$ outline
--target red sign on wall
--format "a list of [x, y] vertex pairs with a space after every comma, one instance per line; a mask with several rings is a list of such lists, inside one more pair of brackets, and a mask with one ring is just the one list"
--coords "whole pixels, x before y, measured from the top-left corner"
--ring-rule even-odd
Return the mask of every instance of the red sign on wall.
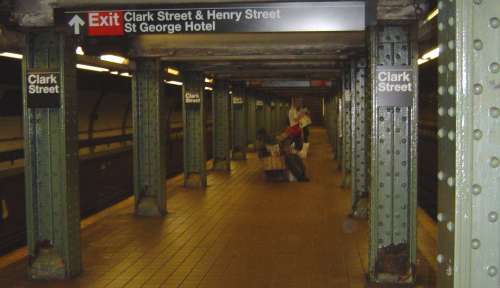
[[88, 12], [88, 36], [119, 36], [124, 35], [123, 22], [123, 11], [101, 11], [97, 12]]

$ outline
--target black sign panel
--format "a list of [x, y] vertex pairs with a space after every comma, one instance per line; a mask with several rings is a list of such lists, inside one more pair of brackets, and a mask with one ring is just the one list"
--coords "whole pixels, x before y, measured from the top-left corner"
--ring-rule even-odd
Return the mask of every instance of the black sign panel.
[[58, 12], [56, 18], [57, 24], [70, 28], [75, 35], [102, 36], [120, 36], [132, 34], [149, 34], [160, 33], [165, 34], [188, 33], [260, 32], [295, 32], [338, 31], [363, 31], [365, 27], [365, 1], [334, 1], [332, 2], [295, 2], [273, 3], [215, 4], [195, 7], [191, 5], [187, 6], [149, 7], [142, 9], [127, 9], [122, 7], [106, 10]]
[[375, 75], [376, 79], [376, 102], [377, 106], [411, 106], [415, 93], [414, 72], [411, 67], [393, 67], [381, 66], [377, 68]]
[[61, 89], [60, 76], [59, 72], [31, 72], [33, 71], [27, 73], [27, 106], [30, 108], [56, 108], [60, 107], [60, 101]]

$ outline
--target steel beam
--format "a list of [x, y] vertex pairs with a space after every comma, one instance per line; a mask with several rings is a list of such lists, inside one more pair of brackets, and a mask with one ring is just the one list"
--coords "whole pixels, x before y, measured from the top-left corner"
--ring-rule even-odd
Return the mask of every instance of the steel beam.
[[162, 97], [163, 87], [160, 77], [160, 63], [157, 59], [145, 58], [137, 58], [135, 74], [132, 81], [133, 144], [135, 214], [142, 216], [160, 216], [166, 213], [165, 179], [166, 175], [165, 150], [166, 144], [165, 131], [166, 133], [164, 106], [164, 97]]
[[[387, 24], [374, 27], [370, 30], [370, 91], [369, 104], [371, 113], [370, 165], [370, 191], [371, 195], [370, 212], [369, 275], [371, 282], [392, 283], [411, 283], [415, 281], [416, 250], [417, 149], [417, 89], [418, 78], [416, 56], [416, 30], [413, 24]], [[409, 93], [398, 92], [391, 95], [391, 102], [382, 102], [383, 95], [377, 87], [383, 81], [376, 77], [377, 71], [388, 71], [392, 69], [406, 69], [413, 77], [409, 82], [412, 87]], [[406, 100], [410, 103], [403, 103], [402, 99]]]
[[[183, 141], [184, 165], [184, 186], [190, 186], [192, 182], [191, 179], [194, 179], [194, 186], [205, 188], [207, 184], [206, 165], [205, 138], [206, 133], [204, 101], [204, 78], [202, 74], [197, 72], [186, 72], [184, 77], [183, 96], [183, 117], [184, 137]], [[200, 99], [193, 101], [188, 99]]]
[[[78, 160], [78, 124], [76, 78], [74, 43], [63, 34], [45, 30], [38, 30], [27, 34], [27, 45], [24, 56], [23, 65], [24, 135], [26, 203], [26, 213], [29, 277], [36, 279], [70, 278], [81, 273], [80, 228], [80, 207]], [[28, 108], [28, 92], [27, 73], [48, 71], [60, 73], [60, 108]]]
[[220, 80], [216, 80], [215, 87], [215, 92], [212, 98], [213, 128], [213, 166], [214, 170], [230, 171], [230, 102], [229, 85], [226, 81]]
[[438, 24], [440, 53], [438, 71], [439, 75], [438, 98], [438, 145], [439, 149], [438, 172], [438, 262], [437, 285], [444, 288], [451, 287], [459, 288], [472, 287], [491, 288], [500, 286], [500, 225], [498, 219], [500, 204], [500, 101], [499, 93], [500, 81], [500, 19], [500, 1], [440, 1]]
[[351, 112], [352, 150], [351, 154], [352, 176], [352, 183], [351, 187], [352, 193], [352, 215], [360, 217], [367, 217], [368, 201], [367, 202], [368, 195], [368, 162], [366, 156], [367, 152], [366, 129], [367, 116], [366, 111], [366, 86], [365, 88], [367, 73], [367, 60], [364, 56], [353, 61], [353, 66], [351, 83], [352, 91]]
[[272, 101], [268, 98], [270, 97], [265, 97], [264, 102], [264, 127], [267, 133], [272, 133]]
[[240, 83], [233, 85], [232, 104], [232, 123], [233, 133], [232, 160], [246, 160], [247, 144], [247, 108], [245, 103], [247, 102], [246, 91], [244, 85]]

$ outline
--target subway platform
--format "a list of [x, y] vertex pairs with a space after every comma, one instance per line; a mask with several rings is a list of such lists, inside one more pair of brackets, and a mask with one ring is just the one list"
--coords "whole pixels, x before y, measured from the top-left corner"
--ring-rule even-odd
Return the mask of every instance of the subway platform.
[[[252, 153], [246, 161], [233, 161], [231, 173], [210, 172], [206, 189], [183, 188], [182, 175], [166, 182], [168, 197], [168, 215], [162, 219], [133, 216], [133, 199], [128, 199], [87, 220], [81, 233], [84, 272], [77, 278], [61, 281], [44, 281], [27, 279], [27, 258], [11, 256], [0, 258], [0, 287], [148, 287], [239, 287], [319, 287], [367, 287], [366, 275], [368, 268], [368, 220], [349, 218], [351, 203], [351, 189], [340, 189], [341, 175], [336, 172], [338, 164], [332, 158], [324, 128], [313, 128], [311, 138], [311, 149], [306, 162], [310, 182], [272, 183], [265, 180], [263, 173], [263, 163]], [[435, 277], [436, 225], [420, 210], [418, 216], [418, 234], [417, 287], [435, 287]]]

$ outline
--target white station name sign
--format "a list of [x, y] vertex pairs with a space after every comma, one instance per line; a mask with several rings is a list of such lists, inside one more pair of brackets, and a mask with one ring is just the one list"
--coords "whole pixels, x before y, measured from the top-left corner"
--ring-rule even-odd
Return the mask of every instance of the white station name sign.
[[377, 97], [376, 95], [377, 106], [411, 106], [415, 91], [414, 72], [411, 67], [381, 67], [377, 67], [376, 75], [376, 89]]
[[27, 72], [27, 82], [28, 108], [56, 108], [60, 106], [61, 85], [60, 80], [60, 76], [59, 72]]
[[187, 104], [197, 104], [201, 103], [201, 99], [199, 94], [198, 93], [186, 92], [184, 95], [186, 105]]
[[349, 31], [363, 31], [365, 27], [365, 1], [356, 1], [308, 2], [252, 3], [238, 3], [201, 5], [195, 6], [191, 5], [141, 6], [130, 9], [126, 7], [118, 7], [107, 10], [79, 11], [70, 11], [56, 10], [56, 21], [59, 25], [72, 29], [75, 35], [100, 36], [122, 36], [130, 34], [142, 34], [161, 33], [165, 34], [186, 33], [221, 33], [244, 32], [284, 32]]

